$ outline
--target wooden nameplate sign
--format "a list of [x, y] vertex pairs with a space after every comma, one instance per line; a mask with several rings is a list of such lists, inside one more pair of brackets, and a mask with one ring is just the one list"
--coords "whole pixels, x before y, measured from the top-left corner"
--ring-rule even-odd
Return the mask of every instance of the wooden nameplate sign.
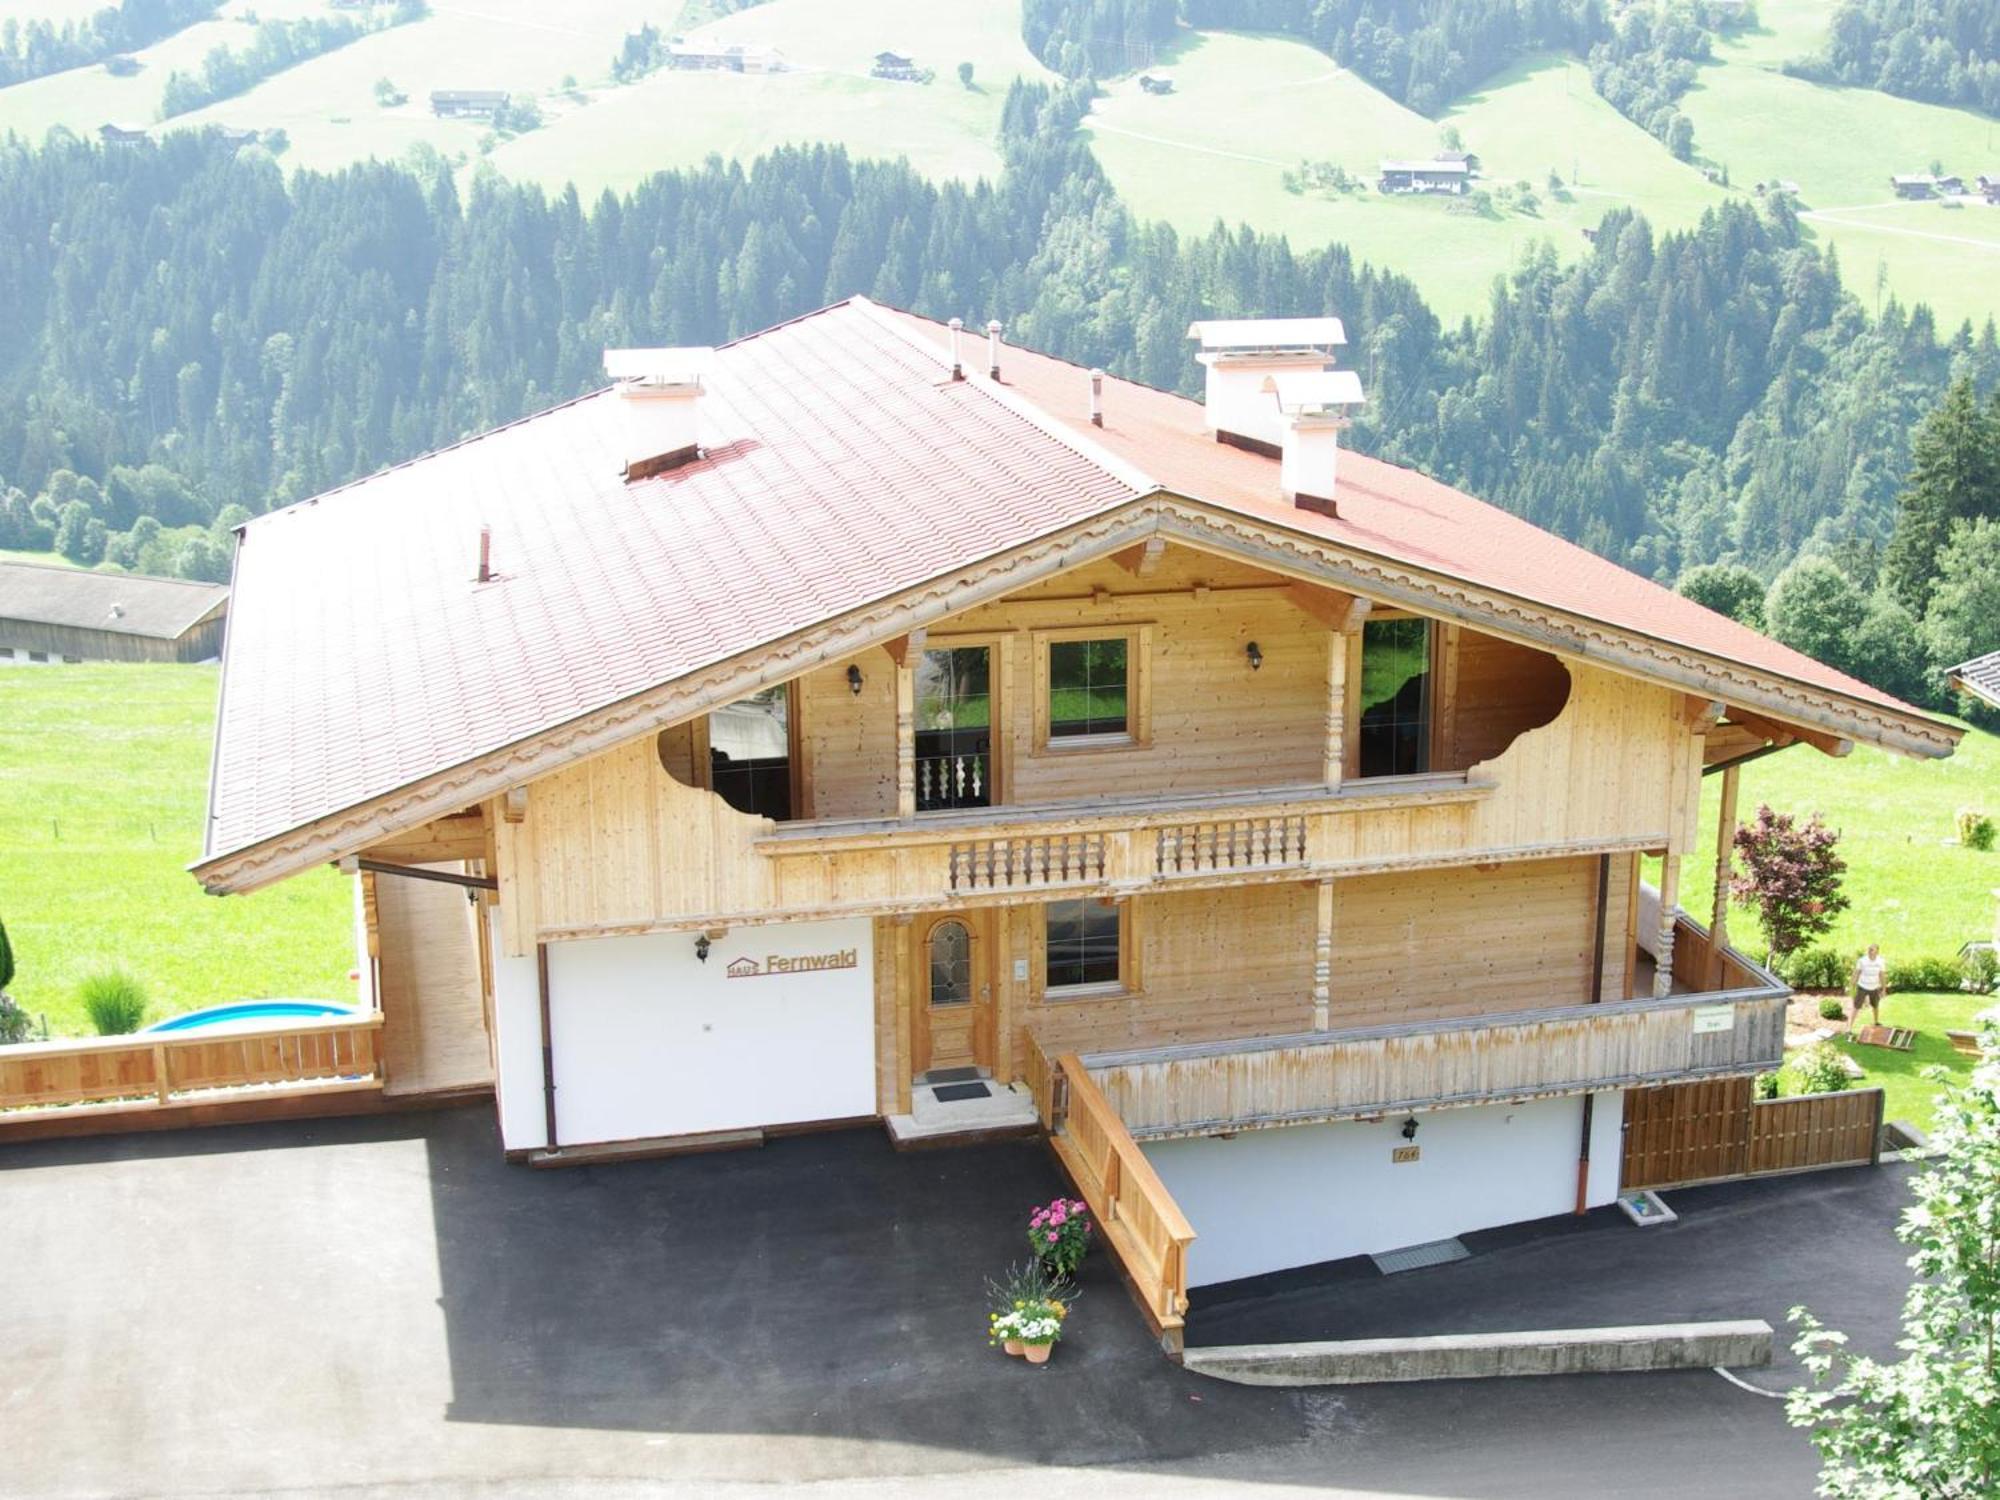
[[1862, 1045], [1882, 1047], [1900, 1051], [1911, 1051], [1914, 1040], [1914, 1031], [1908, 1028], [1891, 1028], [1880, 1025], [1872, 1025], [1852, 1031], [1851, 1037], [1854, 1042]]

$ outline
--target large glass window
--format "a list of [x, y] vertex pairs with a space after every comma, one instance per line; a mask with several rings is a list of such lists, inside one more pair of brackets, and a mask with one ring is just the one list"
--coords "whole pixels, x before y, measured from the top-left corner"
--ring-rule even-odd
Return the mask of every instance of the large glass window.
[[1431, 649], [1429, 622], [1421, 619], [1369, 620], [1363, 634], [1359, 764], [1361, 777], [1416, 774], [1428, 770], [1430, 730], [1429, 674]]
[[1123, 637], [1105, 639], [1052, 642], [1049, 647], [1049, 733], [1051, 738], [1128, 733], [1129, 640]]
[[1045, 990], [1049, 992], [1080, 987], [1118, 984], [1122, 978], [1120, 961], [1121, 915], [1119, 908], [1093, 899], [1051, 902], [1045, 906], [1046, 932]]
[[782, 821], [792, 817], [790, 768], [789, 689], [781, 684], [713, 712], [709, 717], [710, 787], [736, 810]]
[[915, 770], [917, 807], [921, 811], [992, 805], [990, 649], [982, 646], [924, 650], [916, 670]]
[[933, 1007], [948, 1007], [969, 1003], [972, 997], [970, 935], [966, 924], [955, 919], [941, 922], [932, 930], [929, 941], [929, 1004]]

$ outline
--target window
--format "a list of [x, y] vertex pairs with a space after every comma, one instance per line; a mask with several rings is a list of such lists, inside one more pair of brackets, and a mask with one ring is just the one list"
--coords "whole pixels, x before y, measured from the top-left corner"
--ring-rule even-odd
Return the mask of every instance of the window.
[[915, 672], [915, 742], [916, 799], [918, 811], [990, 806], [993, 802], [991, 652], [988, 646], [925, 649]]
[[29, 650], [28, 655], [29, 662], [41, 663], [45, 663], [49, 660], [46, 652]]
[[1038, 752], [1143, 746], [1149, 739], [1145, 682], [1151, 627], [1145, 625], [1099, 626], [1034, 632], [1033, 640], [1036, 666], [1035, 747]]
[[1122, 637], [1052, 642], [1049, 647], [1049, 734], [1051, 738], [1128, 733], [1128, 640]]
[[971, 940], [969, 930], [962, 921], [948, 920], [938, 924], [931, 932], [929, 940], [929, 1005], [934, 1008], [955, 1006], [970, 1003], [972, 996], [971, 963]]
[[1360, 777], [1418, 774], [1428, 769], [1430, 729], [1429, 667], [1430, 657], [1430, 622], [1420, 619], [1369, 620], [1363, 631], [1359, 764]]
[[708, 723], [711, 788], [736, 810], [781, 821], [792, 817], [790, 742], [790, 689], [782, 684], [710, 713]]
[[1123, 908], [1092, 899], [1052, 902], [1045, 905], [1045, 992], [1053, 997], [1064, 991], [1117, 989], [1123, 982]]

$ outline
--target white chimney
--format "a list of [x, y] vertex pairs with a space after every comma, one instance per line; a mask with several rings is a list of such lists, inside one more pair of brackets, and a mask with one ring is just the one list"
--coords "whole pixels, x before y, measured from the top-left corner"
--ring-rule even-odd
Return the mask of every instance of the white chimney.
[[996, 382], [1000, 377], [1000, 357], [1002, 325], [998, 320], [989, 320], [986, 326], [988, 338], [988, 377]]
[[1276, 455], [1283, 438], [1280, 414], [1270, 402], [1264, 382], [1275, 374], [1315, 374], [1332, 368], [1335, 349], [1346, 342], [1342, 322], [1335, 317], [1202, 321], [1191, 324], [1188, 335], [1201, 343], [1197, 357], [1205, 368], [1205, 405], [1208, 427], [1219, 440]]
[[1362, 404], [1365, 397], [1357, 375], [1351, 371], [1328, 370], [1302, 373], [1279, 373], [1267, 376], [1263, 387], [1280, 420], [1280, 489], [1286, 502], [1324, 515], [1336, 515], [1339, 432], [1350, 423], [1345, 409]]
[[699, 457], [702, 433], [700, 415], [704, 379], [712, 367], [714, 350], [707, 347], [606, 350], [604, 359], [606, 372], [614, 378], [625, 433], [624, 472], [628, 480], [644, 479]]

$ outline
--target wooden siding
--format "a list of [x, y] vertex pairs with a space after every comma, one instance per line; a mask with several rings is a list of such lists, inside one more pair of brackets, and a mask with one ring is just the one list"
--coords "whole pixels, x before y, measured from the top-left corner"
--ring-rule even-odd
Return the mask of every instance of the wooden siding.
[[[497, 824], [507, 952], [522, 956], [538, 941], [652, 930], [1048, 900], [1051, 892], [1123, 896], [1183, 886], [1229, 886], [1606, 850], [1656, 848], [1688, 838], [1685, 761], [1698, 767], [1699, 741], [1687, 733], [1681, 695], [1576, 663], [1573, 690], [1563, 714], [1458, 780], [1447, 776], [1274, 790], [1261, 800], [1247, 793], [1188, 794], [1114, 806], [1105, 793], [1134, 794], [1121, 755], [1087, 754], [1096, 801], [837, 825], [777, 825], [742, 813], [664, 773], [654, 735], [636, 740], [531, 783], [522, 822]], [[1256, 785], [1273, 771], [1262, 744], [1247, 735], [1233, 742], [1236, 781]], [[1102, 834], [1088, 859], [1051, 869], [1047, 840], [1078, 832]], [[1166, 737], [1163, 672], [1156, 674], [1156, 740]], [[995, 869], [1022, 872], [982, 886], [977, 875]], [[877, 652], [872, 676], [890, 677], [888, 657]], [[1021, 756], [1015, 781], [1038, 776]]]
[[[1428, 1024], [1421, 1023], [1280, 1038], [1244, 1045], [1224, 1044], [1085, 1056], [1091, 1074], [1134, 1136], [1142, 1139], [1324, 1121], [1412, 1108], [1435, 1108], [1620, 1088], [1700, 1074], [1733, 1074], [1774, 1066], [1782, 1056], [1785, 993], [1780, 990], [1728, 996], [1682, 996], [1581, 1006]], [[1694, 1010], [1725, 1005], [1734, 1013], [1728, 1030], [1696, 1031]]]
[[493, 1084], [494, 1067], [486, 1013], [478, 924], [485, 909], [458, 886], [385, 873], [374, 878], [379, 1003], [384, 1017], [382, 1041], [385, 1092], [398, 1095], [444, 1092]]
[[1557, 656], [1467, 629], [1452, 629], [1450, 644], [1439, 647], [1440, 694], [1433, 696], [1439, 723], [1438, 762], [1440, 769], [1463, 769], [1500, 755], [1520, 734], [1554, 720], [1566, 704], [1571, 685], [1569, 673]]
[[60, 663], [66, 656], [89, 662], [195, 662], [216, 659], [222, 650], [226, 614], [218, 614], [195, 625], [178, 637], [169, 638], [0, 618], [0, 647], [12, 648], [18, 659], [25, 659], [30, 651], [44, 653], [51, 663]]

